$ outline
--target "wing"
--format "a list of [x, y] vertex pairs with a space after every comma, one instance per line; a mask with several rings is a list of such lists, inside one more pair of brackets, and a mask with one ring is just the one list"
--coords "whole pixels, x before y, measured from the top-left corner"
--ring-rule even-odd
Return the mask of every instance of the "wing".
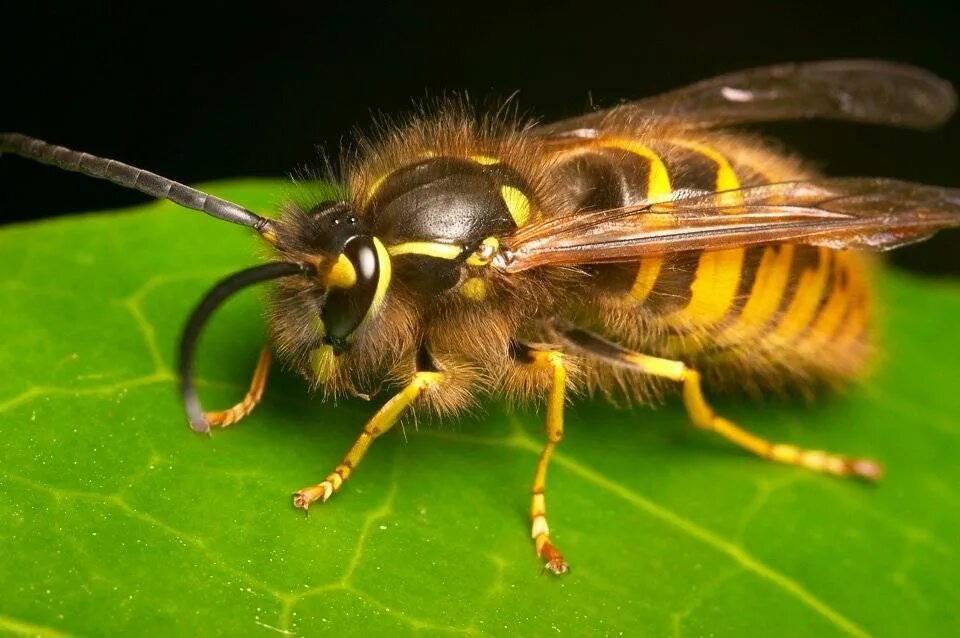
[[493, 265], [506, 272], [517, 272], [540, 266], [634, 261], [646, 255], [660, 255], [695, 249], [717, 249], [786, 242], [845, 248], [885, 250], [924, 239], [938, 230], [960, 226], [960, 189], [933, 187], [907, 182], [875, 178], [829, 178], [804, 181], [783, 182], [715, 193], [699, 194], [635, 207], [551, 217], [525, 226], [501, 241], [501, 251]]
[[921, 129], [936, 127], [949, 119], [956, 106], [957, 96], [950, 83], [927, 71], [908, 65], [872, 60], [838, 60], [770, 66], [723, 75], [663, 94], [535, 128], [532, 134], [548, 137], [593, 137], [605, 126], [628, 126], [650, 121], [675, 123], [689, 127], [713, 127], [755, 122], [820, 118], [855, 121]]

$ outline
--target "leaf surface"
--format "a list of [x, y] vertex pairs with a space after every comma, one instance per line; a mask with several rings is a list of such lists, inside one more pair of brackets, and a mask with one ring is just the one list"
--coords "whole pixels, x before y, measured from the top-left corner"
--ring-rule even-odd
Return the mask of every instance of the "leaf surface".
[[[0, 631], [16, 635], [209, 635], [424, 634], [793, 635], [944, 635], [960, 631], [960, 547], [960, 393], [958, 389], [960, 286], [886, 271], [880, 281], [886, 338], [883, 360], [870, 384], [815, 404], [716, 402], [723, 413], [764, 436], [807, 446], [873, 456], [886, 462], [889, 476], [876, 488], [758, 461], [689, 426], [680, 406], [622, 411], [597, 402], [579, 401], [567, 411], [567, 435], [552, 466], [548, 499], [553, 536], [573, 566], [563, 580], [541, 574], [528, 534], [529, 487], [542, 436], [541, 415], [488, 403], [483, 414], [383, 437], [339, 495], [305, 517], [290, 506], [290, 493], [325, 477], [376, 407], [358, 400], [331, 406], [307, 395], [301, 379], [275, 371], [262, 406], [239, 425], [205, 438], [189, 432], [175, 390], [172, 357], [184, 318], [213, 280], [255, 261], [258, 248], [246, 231], [164, 203], [127, 210], [0, 229], [0, 334]], [[228, 406], [245, 391], [264, 333], [258, 294], [248, 291], [218, 312], [202, 343], [198, 372], [207, 406]], [[272, 210], [283, 188], [278, 182], [247, 180], [212, 185], [213, 192], [258, 210]]]

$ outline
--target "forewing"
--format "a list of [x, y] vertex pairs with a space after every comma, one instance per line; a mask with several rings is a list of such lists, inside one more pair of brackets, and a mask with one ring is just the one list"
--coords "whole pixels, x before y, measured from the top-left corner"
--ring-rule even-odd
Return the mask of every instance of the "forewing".
[[846, 248], [885, 250], [924, 239], [940, 229], [960, 226], [960, 189], [934, 187], [902, 181], [874, 178], [838, 178], [776, 183], [715, 193], [699, 194], [641, 206], [552, 217], [523, 226], [512, 236], [504, 238], [497, 266], [510, 273], [548, 265], [573, 265], [632, 261], [647, 255], [665, 255], [687, 250], [714, 249], [787, 242]]
[[605, 128], [621, 128], [653, 122], [675, 123], [687, 127], [712, 127], [757, 122], [819, 118], [855, 121], [921, 129], [938, 126], [948, 119], [956, 107], [957, 95], [948, 82], [927, 71], [909, 65], [873, 60], [837, 60], [831, 61], [770, 66], [723, 75], [663, 94], [538, 127], [532, 133], [546, 137], [595, 137]]

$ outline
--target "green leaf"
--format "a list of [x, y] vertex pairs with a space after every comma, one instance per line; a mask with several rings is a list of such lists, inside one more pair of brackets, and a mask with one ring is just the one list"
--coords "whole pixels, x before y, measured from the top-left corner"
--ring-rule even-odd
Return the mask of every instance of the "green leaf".
[[[204, 438], [188, 430], [176, 393], [172, 359], [180, 327], [202, 293], [220, 276], [254, 262], [258, 246], [246, 231], [161, 202], [127, 212], [82, 216], [0, 230], [4, 309], [0, 320], [0, 602], [0, 631], [28, 635], [295, 635], [381, 633], [713, 635], [956, 635], [960, 597], [960, 462], [960, 395], [956, 384], [960, 345], [954, 319], [960, 315], [960, 287], [887, 272], [881, 282], [886, 340], [882, 365], [868, 386], [813, 404], [719, 402], [720, 411], [764, 436], [812, 447], [874, 456], [886, 462], [890, 474], [877, 488], [765, 463], [691, 427], [675, 402], [660, 410], [623, 411], [595, 402], [578, 401], [568, 412], [567, 435], [552, 467], [548, 497], [554, 537], [573, 567], [562, 580], [542, 574], [528, 535], [529, 486], [542, 437], [541, 416], [490, 403], [483, 414], [382, 438], [339, 496], [305, 516], [290, 505], [291, 492], [321, 479], [337, 462], [375, 406], [357, 400], [333, 406], [308, 397], [302, 381], [287, 373], [274, 374], [262, 407], [237, 426]], [[247, 292], [218, 313], [202, 344], [199, 368], [206, 405], [227, 406], [244, 393], [264, 333], [257, 293]], [[212, 191], [260, 210], [271, 210], [284, 189], [276, 182], [246, 181], [214, 185]]]

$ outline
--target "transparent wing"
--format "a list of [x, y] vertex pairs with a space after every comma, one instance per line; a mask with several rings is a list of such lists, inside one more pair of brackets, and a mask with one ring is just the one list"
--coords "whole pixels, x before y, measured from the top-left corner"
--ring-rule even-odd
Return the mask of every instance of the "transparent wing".
[[908, 182], [875, 178], [828, 178], [815, 180], [784, 182], [714, 193], [700, 194], [642, 206], [553, 217], [521, 227], [513, 236], [504, 238], [496, 266], [510, 273], [547, 265], [570, 265], [632, 261], [647, 255], [787, 242], [846, 248], [886, 250], [927, 238], [937, 230], [960, 226], [960, 189], [933, 187]]
[[532, 133], [547, 137], [593, 137], [605, 127], [623, 127], [651, 121], [670, 122], [689, 127], [709, 127], [769, 121], [820, 118], [855, 121], [921, 129], [938, 126], [948, 119], [956, 108], [957, 96], [950, 83], [925, 70], [902, 64], [872, 60], [836, 60], [764, 67], [723, 75], [663, 94], [538, 127]]

